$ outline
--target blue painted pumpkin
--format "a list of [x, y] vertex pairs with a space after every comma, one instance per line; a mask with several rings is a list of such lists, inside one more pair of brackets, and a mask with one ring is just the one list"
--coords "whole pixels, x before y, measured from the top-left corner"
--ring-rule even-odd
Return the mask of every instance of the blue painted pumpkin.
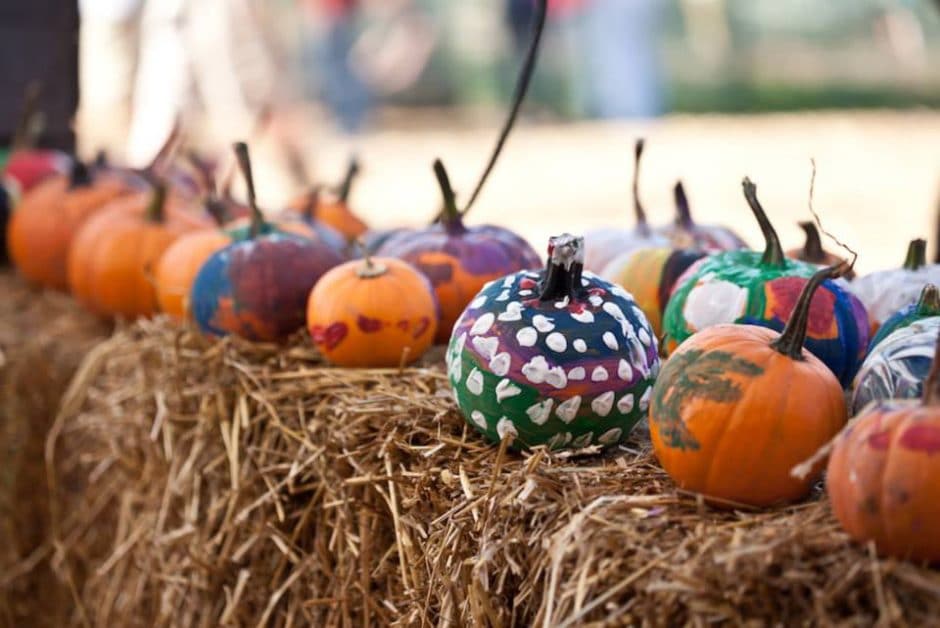
[[551, 448], [613, 445], [625, 439], [635, 424], [647, 415], [651, 387], [660, 367], [656, 340], [648, 320], [629, 295], [621, 288], [583, 270], [583, 239], [564, 234], [551, 240], [547, 270], [521, 271], [490, 282], [470, 303], [456, 322], [446, 356], [449, 377], [458, 405], [469, 424], [494, 442], [509, 437], [517, 449], [546, 444]]
[[891, 334], [899, 329], [919, 320], [940, 315], [940, 291], [934, 284], [928, 284], [923, 289], [917, 302], [904, 307], [898, 311], [883, 323], [869, 345], [869, 351]]

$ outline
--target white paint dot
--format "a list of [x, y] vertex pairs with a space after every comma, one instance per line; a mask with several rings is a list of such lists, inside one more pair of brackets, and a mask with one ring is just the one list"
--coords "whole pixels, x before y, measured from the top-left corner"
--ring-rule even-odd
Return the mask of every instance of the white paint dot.
[[511, 358], [509, 352], [503, 352], [493, 356], [489, 363], [490, 370], [497, 376], [503, 376], [507, 374], [511, 366]]
[[557, 367], [553, 367], [548, 373], [545, 378], [545, 382], [558, 389], [564, 389], [567, 385], [567, 377], [563, 368], [559, 366]]
[[591, 380], [595, 382], [607, 381], [609, 376], [607, 370], [602, 366], [597, 366], [593, 371], [591, 376]]
[[544, 356], [539, 355], [533, 357], [530, 361], [523, 365], [521, 371], [526, 378], [532, 383], [539, 384], [544, 382], [548, 373], [549, 369], [547, 361]]
[[586, 309], [579, 313], [571, 313], [571, 318], [580, 323], [586, 324], [593, 323], [595, 319], [594, 314], [590, 311]]
[[603, 305], [603, 310], [609, 314], [612, 317], [619, 322], [624, 321], [626, 318], [621, 308], [616, 304], [612, 302], [605, 302]]
[[573, 439], [571, 433], [565, 432], [566, 433], [559, 432], [554, 434], [548, 442], [548, 449], [557, 449], [566, 445]]
[[634, 315], [637, 319], [641, 321], [645, 319], [646, 317], [645, 313], [641, 309], [634, 304], [631, 308]]
[[561, 301], [557, 301], [554, 305], [556, 309], [565, 309], [569, 304], [570, 300], [568, 296], [565, 296]]
[[512, 381], [508, 379], [503, 379], [497, 385], [495, 389], [496, 398], [498, 403], [500, 403], [504, 400], [519, 395], [522, 391], [518, 386], [514, 385]]
[[604, 301], [602, 297], [598, 295], [591, 295], [588, 300], [590, 304], [594, 307], [600, 307]]
[[504, 302], [509, 300], [510, 296], [510, 291], [508, 290], [503, 290], [500, 294], [495, 300], [499, 302]]
[[621, 440], [623, 432], [621, 428], [615, 427], [603, 433], [598, 439], [598, 443], [605, 445], [610, 445], [618, 442]]
[[477, 309], [481, 307], [486, 303], [488, 299], [486, 295], [481, 295], [474, 299], [470, 304], [470, 309]]
[[614, 351], [619, 350], [619, 344], [615, 336], [612, 332], [608, 331], [602, 335], [603, 341], [608, 348]]
[[532, 290], [525, 289], [527, 290], [523, 290], [519, 291], [519, 295], [522, 296], [529, 296], [533, 294]]
[[579, 366], [571, 369], [568, 375], [568, 379], [574, 381], [581, 381], [585, 379], [586, 375], [586, 371], [584, 367]]
[[587, 278], [582, 277], [581, 282], [582, 287], [586, 287], [590, 285], [590, 283]]
[[521, 320], [522, 304], [519, 302], [512, 302], [508, 303], [504, 312], [498, 315], [498, 320], [508, 322]]
[[628, 361], [624, 359], [620, 359], [618, 366], [618, 377], [625, 381], [633, 381], [633, 369]]
[[574, 439], [572, 443], [573, 447], [578, 449], [586, 447], [590, 445], [593, 437], [593, 432], [587, 432]]
[[639, 339], [644, 345], [648, 347], [651, 345], [652, 339], [649, 333], [644, 328], [640, 328], [638, 335]]
[[516, 275], [509, 275], [504, 278], [502, 285], [503, 288], [510, 288], [514, 283], [516, 279]]
[[470, 335], [481, 335], [487, 333], [492, 326], [495, 320], [495, 315], [491, 312], [487, 312], [478, 318], [474, 323], [470, 330]]
[[499, 346], [499, 341], [497, 337], [491, 337], [475, 336], [471, 341], [474, 348], [486, 359], [490, 359], [497, 353]]
[[471, 419], [476, 425], [482, 429], [486, 430], [488, 427], [485, 417], [482, 412], [476, 410], [471, 411]]
[[581, 396], [575, 396], [559, 404], [555, 412], [555, 413], [564, 423], [571, 423], [576, 416], [581, 404]]
[[554, 330], [555, 326], [552, 319], [540, 314], [538, 314], [533, 317], [533, 325], [539, 332], [546, 333]]
[[552, 399], [546, 399], [541, 402], [535, 404], [529, 407], [526, 411], [526, 413], [532, 422], [537, 425], [542, 425], [546, 423], [551, 413], [554, 402]]
[[576, 351], [580, 353], [583, 353], [587, 351], [587, 345], [584, 340], [579, 338], [573, 341], [573, 346]]
[[633, 410], [634, 404], [634, 396], [632, 393], [628, 393], [617, 402], [617, 410], [623, 414], [629, 414]]
[[475, 367], [468, 376], [466, 384], [468, 391], [477, 396], [482, 394], [484, 382], [484, 375]]
[[546, 337], [546, 345], [552, 350], [556, 352], [564, 352], [567, 348], [567, 341], [564, 335], [558, 332], [553, 332]]
[[642, 396], [640, 400], [639, 407], [642, 412], [646, 412], [648, 410], [652, 389], [652, 387], [648, 387]]
[[518, 432], [512, 421], [505, 417], [501, 417], [498, 422], [496, 427], [497, 433], [501, 441], [502, 440], [508, 438], [513, 441], [518, 436]]
[[608, 416], [612, 408], [615, 396], [614, 391], [608, 391], [598, 396], [591, 402], [591, 406], [594, 413], [601, 417], [605, 417]]
[[519, 345], [523, 347], [531, 347], [536, 344], [538, 337], [538, 332], [532, 327], [525, 327], [517, 331], [516, 335], [516, 339]]

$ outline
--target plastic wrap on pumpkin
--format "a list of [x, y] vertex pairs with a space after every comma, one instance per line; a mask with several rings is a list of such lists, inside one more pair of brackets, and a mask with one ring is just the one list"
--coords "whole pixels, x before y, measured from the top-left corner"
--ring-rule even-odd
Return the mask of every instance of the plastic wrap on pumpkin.
[[[820, 266], [829, 266], [838, 263], [842, 258], [834, 254], [828, 252], [823, 248], [819, 231], [816, 224], [811, 221], [804, 221], [798, 223], [800, 227], [805, 233], [805, 238], [804, 247], [797, 249], [792, 249], [787, 252], [787, 256], [793, 259], [811, 263]], [[844, 277], [847, 280], [852, 280], [855, 276], [854, 270], [850, 270]]]
[[240, 142], [235, 148], [248, 185], [249, 203], [253, 211], [252, 225], [245, 239], [239, 240], [213, 254], [200, 269], [193, 283], [190, 300], [193, 318], [204, 332], [215, 335], [235, 334], [253, 340], [275, 341], [283, 339], [303, 327], [306, 316], [307, 299], [312, 288], [323, 274], [344, 260], [334, 249], [322, 243], [292, 234], [280, 232], [266, 224], [257, 207], [246, 146]]
[[490, 282], [471, 302], [456, 325], [446, 354], [449, 378], [459, 407], [469, 424], [495, 442], [510, 436], [515, 447], [522, 448], [545, 444], [552, 448], [613, 445], [625, 439], [635, 424], [646, 416], [651, 386], [659, 370], [657, 343], [647, 319], [625, 291], [583, 270], [583, 239], [567, 235], [551, 238], [547, 268], [541, 272], [524, 270]]
[[932, 317], [919, 320], [898, 329], [879, 342], [872, 350], [864, 362], [855, 380], [852, 405], [854, 412], [858, 412], [871, 402], [889, 399], [904, 399], [919, 398], [923, 393], [923, 385], [929, 371], [933, 355], [934, 342], [940, 330], [940, 317]]
[[673, 223], [658, 229], [658, 233], [668, 238], [675, 248], [695, 248], [707, 251], [730, 251], [749, 248], [743, 239], [730, 229], [719, 225], [702, 225], [695, 222], [692, 217], [689, 201], [683, 185], [681, 180], [674, 185], [674, 196], [676, 211], [676, 217]]
[[804, 497], [823, 468], [818, 463], [806, 477], [798, 478], [790, 474], [793, 467], [809, 458], [839, 432], [847, 418], [845, 398], [840, 385], [828, 367], [803, 347], [810, 318], [813, 295], [826, 279], [842, 271], [843, 267], [819, 270], [805, 285], [782, 333], [752, 325], [715, 325], [689, 338], [665, 363], [653, 390], [650, 412], [651, 439], [657, 458], [679, 487], [726, 503], [766, 506]]
[[934, 284], [927, 284], [923, 289], [917, 301], [901, 309], [885, 321], [878, 330], [869, 345], [869, 351], [892, 333], [917, 321], [922, 319], [940, 316], [940, 291]]
[[455, 321], [466, 306], [487, 282], [515, 271], [538, 268], [542, 264], [539, 256], [519, 235], [496, 226], [466, 227], [456, 206], [455, 197], [443, 165], [438, 159], [433, 166], [444, 198], [445, 209], [440, 222], [425, 229], [391, 239], [376, 254], [400, 258], [417, 267], [432, 283], [442, 311], [436, 339], [440, 343], [447, 342]]
[[[745, 195], [762, 229], [766, 243], [765, 252], [733, 251], [714, 254], [693, 264], [678, 282], [664, 313], [663, 331], [666, 337], [666, 348], [670, 353], [682, 342], [697, 332], [721, 323], [740, 323], [758, 325], [779, 331], [783, 329], [806, 282], [818, 269], [812, 264], [788, 259], [784, 256], [776, 233], [757, 199], [755, 185], [745, 178], [744, 187]], [[815, 294], [810, 311], [806, 348], [828, 365], [845, 387], [850, 383], [865, 355], [869, 338], [867, 316], [861, 302], [850, 293], [841, 282], [826, 280]]]
[[438, 315], [433, 289], [425, 276], [406, 262], [393, 258], [376, 258], [366, 255], [364, 260], [348, 262], [334, 268], [325, 274], [310, 293], [307, 308], [307, 324], [312, 339], [329, 363], [346, 367], [390, 367], [412, 363], [421, 357], [432, 344], [436, 331]]
[[940, 264], [927, 265], [926, 260], [926, 240], [916, 239], [909, 244], [907, 256], [902, 267], [898, 269], [875, 272], [857, 279], [851, 285], [852, 291], [866, 306], [871, 323], [872, 331], [876, 332], [881, 325], [892, 315], [902, 308], [916, 301], [923, 287], [929, 282], [940, 286]]
[[884, 400], [870, 406], [834, 443], [827, 470], [827, 489], [834, 514], [851, 538], [862, 543], [874, 542], [879, 554], [921, 562], [940, 563], [940, 536], [935, 532], [940, 526], [940, 394], [940, 345], [935, 341], [934, 363], [927, 380], [922, 400]]
[[639, 196], [639, 174], [645, 142], [642, 138], [636, 141], [634, 154], [633, 203], [636, 224], [632, 230], [612, 227], [595, 229], [585, 233], [585, 269], [599, 274], [614, 258], [636, 249], [669, 245], [669, 239], [654, 233], [648, 224], [646, 214]]
[[625, 254], [614, 259], [600, 274], [603, 278], [622, 287], [633, 296], [639, 306], [647, 317], [658, 338], [662, 333], [662, 316], [676, 283], [690, 266], [707, 254], [702, 251], [696, 250], [665, 248], [643, 248]]

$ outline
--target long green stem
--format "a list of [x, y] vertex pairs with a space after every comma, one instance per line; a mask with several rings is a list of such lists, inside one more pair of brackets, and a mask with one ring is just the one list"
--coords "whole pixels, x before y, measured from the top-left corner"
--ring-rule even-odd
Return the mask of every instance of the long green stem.
[[461, 233], [465, 230], [460, 212], [457, 207], [455, 194], [445, 167], [440, 159], [436, 159], [433, 166], [434, 172], [439, 185], [443, 200], [443, 207], [441, 215], [441, 221], [447, 231], [452, 234]]
[[780, 268], [784, 267], [786, 263], [784, 253], [777, 234], [766, 214], [757, 197], [757, 187], [749, 178], [745, 177], [742, 184], [745, 197], [760, 227], [766, 243], [765, 250], [761, 261], [762, 265]]
[[850, 267], [846, 262], [841, 262], [835, 265], [819, 270], [812, 276], [804, 287], [785, 327], [782, 333], [771, 345], [775, 350], [795, 360], [802, 360], [802, 351], [806, 336], [813, 296], [822, 283], [828, 279], [833, 279], [844, 275]]
[[536, 11], [532, 39], [520, 72], [513, 97], [509, 114], [498, 139], [489, 161], [463, 211], [464, 214], [473, 206], [499, 157], [517, 118], [529, 87], [536, 63], [540, 44], [546, 20], [548, 0], [536, 0]]
[[635, 143], [634, 148], [634, 168], [632, 186], [633, 205], [636, 223], [636, 230], [642, 235], [647, 237], [650, 233], [650, 229], [647, 221], [647, 217], [639, 195], [639, 190], [640, 170], [645, 146], [645, 142], [644, 138], [638, 138]]
[[248, 147], [245, 142], [238, 142], [234, 144], [234, 149], [240, 170], [245, 180], [251, 216], [250, 237], [255, 238], [262, 232], [264, 225], [264, 216], [257, 205], [253, 175]]
[[916, 270], [926, 265], [926, 240], [922, 239], [915, 239], [910, 242], [905, 260], [902, 268], [908, 270]]

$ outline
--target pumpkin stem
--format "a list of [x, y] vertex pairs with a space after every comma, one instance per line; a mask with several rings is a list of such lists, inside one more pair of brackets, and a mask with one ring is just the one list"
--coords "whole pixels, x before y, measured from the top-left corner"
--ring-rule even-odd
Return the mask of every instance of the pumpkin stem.
[[87, 165], [81, 160], [76, 157], [72, 164], [69, 176], [69, 188], [73, 189], [79, 187], [89, 186], [92, 182], [91, 173]]
[[916, 270], [926, 265], [926, 240], [922, 239], [915, 239], [910, 242], [906, 257], [902, 268], [908, 270]]
[[234, 144], [234, 148], [239, 167], [245, 180], [249, 205], [252, 213], [250, 231], [250, 238], [255, 238], [260, 234], [264, 226], [264, 216], [257, 205], [256, 199], [254, 182], [248, 146], [245, 142], [238, 142]]
[[529, 87], [536, 63], [539, 48], [546, 20], [548, 0], [537, 0], [533, 29], [532, 38], [516, 84], [509, 114], [501, 131], [494, 149], [486, 166], [472, 194], [463, 211], [464, 214], [473, 206], [498, 159], [517, 118]]
[[674, 202], [676, 209], [676, 215], [675, 224], [685, 230], [690, 232], [694, 227], [694, 223], [691, 216], [690, 206], [687, 195], [685, 191], [683, 182], [680, 180], [676, 182], [673, 190], [674, 196]]
[[455, 234], [465, 231], [461, 214], [457, 207], [455, 194], [451, 185], [449, 177], [444, 165], [440, 159], [436, 159], [433, 166], [434, 172], [438, 182], [443, 198], [443, 207], [441, 215], [441, 222], [448, 233]]
[[916, 307], [916, 312], [921, 316], [940, 316], [940, 291], [936, 285], [932, 284], [927, 284], [923, 289], [919, 297]]
[[843, 276], [850, 267], [847, 262], [841, 261], [837, 264], [817, 271], [806, 283], [783, 331], [777, 339], [771, 343], [771, 347], [794, 360], [803, 360], [802, 351], [806, 336], [813, 296], [821, 284], [826, 280]]
[[338, 199], [342, 204], [346, 204], [350, 195], [353, 183], [360, 171], [360, 164], [358, 160], [354, 155], [349, 160], [349, 161], [343, 181], [338, 189]]
[[548, 250], [548, 260], [545, 275], [540, 289], [539, 300], [543, 302], [561, 300], [567, 297], [571, 300], [579, 300], [585, 292], [581, 283], [584, 261], [584, 238], [565, 233], [561, 235], [550, 238]]
[[109, 167], [110, 163], [107, 151], [102, 148], [97, 151], [93, 162], [93, 167], [96, 169], [104, 169]]
[[303, 218], [308, 222], [315, 220], [322, 187], [321, 185], [314, 185], [309, 190], [304, 200], [304, 204], [300, 212]]
[[164, 222], [165, 216], [165, 203], [167, 196], [167, 186], [165, 182], [159, 180], [152, 182], [153, 189], [150, 201], [145, 212], [145, 216], [148, 221], [155, 223], [160, 223]]
[[372, 248], [367, 246], [363, 240], [361, 238], [354, 240], [363, 253], [363, 260], [356, 272], [358, 278], [368, 279], [380, 277], [388, 272], [388, 268], [385, 264], [375, 263], [372, 257], [373, 252]]
[[766, 214], [757, 197], [757, 187], [749, 178], [745, 177], [742, 183], [745, 197], [752, 211], [758, 222], [764, 237], [766, 244], [761, 263], [763, 265], [781, 268], [785, 266], [786, 259], [777, 234]]
[[805, 233], [806, 238], [802, 253], [802, 260], [812, 262], [824, 262], [826, 259], [826, 253], [822, 246], [820, 235], [815, 223], [811, 221], [804, 221], [798, 223]]
[[935, 350], [935, 354], [930, 371], [925, 382], [924, 387], [923, 401], [924, 405], [935, 405], [940, 403], [940, 334], [938, 334], [938, 338]]
[[640, 169], [645, 146], [645, 138], [638, 138], [635, 143], [634, 150], [634, 168], [632, 186], [633, 205], [634, 209], [637, 230], [641, 235], [646, 236], [650, 235], [650, 229], [647, 221], [647, 217], [639, 195], [639, 187]]
[[23, 93], [22, 106], [12, 138], [11, 145], [13, 150], [31, 149], [35, 146], [44, 124], [43, 116], [39, 109], [39, 104], [42, 87], [41, 81], [33, 80], [27, 84]]

